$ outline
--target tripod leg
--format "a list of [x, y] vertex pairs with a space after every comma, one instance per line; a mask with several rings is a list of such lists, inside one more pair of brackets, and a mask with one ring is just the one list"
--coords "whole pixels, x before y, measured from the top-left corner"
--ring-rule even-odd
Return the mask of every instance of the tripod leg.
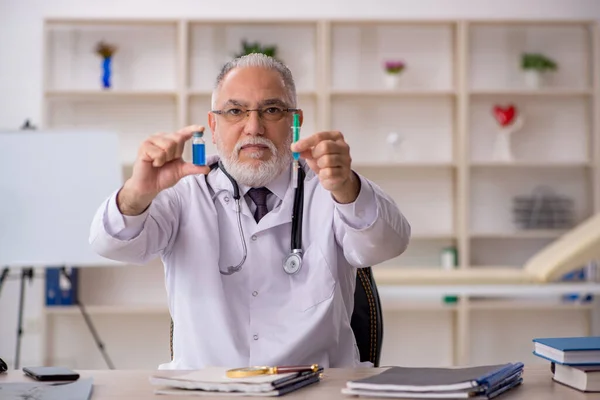
[[20, 294], [18, 316], [17, 341], [16, 346], [15, 365], [15, 369], [19, 369], [20, 363], [20, 354], [21, 342], [23, 331], [22, 327], [23, 323], [24, 304], [25, 286], [25, 282], [26, 278], [33, 279], [33, 268], [25, 268], [21, 271]]
[[0, 294], [2, 289], [3, 284], [7, 277], [9, 273], [9, 267], [5, 267], [2, 269], [2, 273], [0, 275]]
[[[105, 347], [100, 338], [92, 322], [83, 305], [79, 300], [78, 294], [75, 299], [75, 300], [90, 331], [105, 361], [110, 369], [114, 369], [114, 366], [106, 351], [105, 352]], [[68, 279], [72, 287], [73, 283], [71, 277], [67, 272], [64, 266], [61, 270], [62, 274]]]

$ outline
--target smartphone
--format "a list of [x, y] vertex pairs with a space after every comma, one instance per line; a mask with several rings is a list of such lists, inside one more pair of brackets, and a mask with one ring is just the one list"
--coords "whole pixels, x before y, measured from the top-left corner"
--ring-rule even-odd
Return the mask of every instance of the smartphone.
[[25, 374], [34, 379], [40, 381], [72, 381], [76, 380], [80, 377], [79, 374], [67, 368], [63, 367], [22, 367]]

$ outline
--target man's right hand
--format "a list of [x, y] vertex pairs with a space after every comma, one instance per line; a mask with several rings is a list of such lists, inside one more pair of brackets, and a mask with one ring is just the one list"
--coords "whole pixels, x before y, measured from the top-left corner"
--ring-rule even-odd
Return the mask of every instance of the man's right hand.
[[152, 201], [161, 191], [173, 186], [185, 176], [193, 174], [208, 174], [211, 169], [207, 166], [197, 166], [182, 159], [185, 143], [193, 136], [193, 132], [205, 130], [203, 126], [192, 125], [172, 134], [155, 134], [144, 141], [140, 147], [135, 161], [131, 178], [127, 180], [117, 196], [117, 203], [122, 215], [138, 215], [145, 211]]

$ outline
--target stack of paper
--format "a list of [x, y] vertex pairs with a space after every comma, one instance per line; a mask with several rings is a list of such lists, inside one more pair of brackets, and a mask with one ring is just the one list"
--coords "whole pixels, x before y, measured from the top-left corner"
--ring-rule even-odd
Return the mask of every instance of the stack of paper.
[[522, 381], [523, 363], [507, 363], [507, 364], [472, 367], [466, 368], [422, 368], [392, 367], [377, 375], [363, 379], [347, 382], [346, 388], [342, 389], [342, 393], [350, 395], [375, 397], [404, 398], [416, 399], [420, 398], [469, 399], [491, 399], [519, 385]]
[[159, 387], [155, 390], [155, 394], [207, 395], [225, 394], [229, 396], [280, 396], [320, 381], [322, 374], [322, 368], [316, 372], [311, 371], [269, 375], [260, 375], [241, 378], [230, 378], [226, 376], [226, 368], [213, 368], [203, 369], [180, 375], [155, 375], [150, 377], [150, 383]]

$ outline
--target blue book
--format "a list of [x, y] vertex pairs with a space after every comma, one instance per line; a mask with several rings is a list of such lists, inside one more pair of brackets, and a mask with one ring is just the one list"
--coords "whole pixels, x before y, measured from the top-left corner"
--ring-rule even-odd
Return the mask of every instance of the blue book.
[[590, 336], [586, 337], [568, 337], [546, 338], [539, 338], [533, 339], [534, 345], [534, 355], [562, 365], [600, 365], [600, 336]]

